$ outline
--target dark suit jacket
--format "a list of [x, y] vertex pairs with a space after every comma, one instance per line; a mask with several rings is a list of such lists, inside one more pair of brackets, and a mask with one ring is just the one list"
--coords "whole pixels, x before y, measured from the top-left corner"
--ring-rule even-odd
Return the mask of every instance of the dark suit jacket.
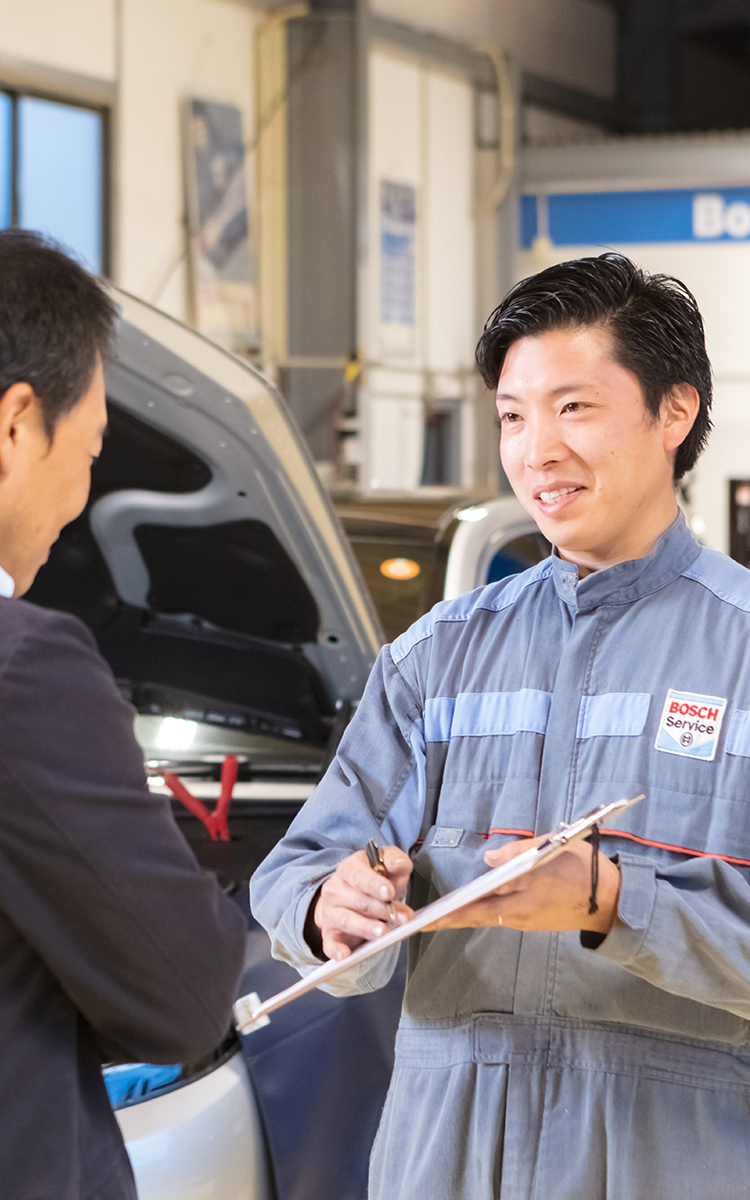
[[244, 951], [245, 920], [211, 877], [201, 871], [173, 821], [167, 802], [147, 790], [141, 753], [133, 734], [133, 710], [123, 702], [88, 630], [75, 618], [4, 597], [0, 602], [0, 1197], [10, 1200], [134, 1200], [135, 1190], [126, 1154], [101, 1076], [101, 1056], [160, 1063], [192, 1061], [212, 1051], [226, 1034]]

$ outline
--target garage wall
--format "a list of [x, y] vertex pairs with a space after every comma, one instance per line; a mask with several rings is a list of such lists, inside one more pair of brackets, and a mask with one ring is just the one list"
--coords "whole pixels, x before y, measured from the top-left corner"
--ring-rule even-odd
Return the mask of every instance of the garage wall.
[[[370, 244], [371, 250], [368, 337], [369, 358], [438, 371], [458, 371], [472, 366], [475, 341], [473, 247], [473, 96], [471, 86], [464, 80], [400, 56], [377, 51], [371, 57]], [[381, 323], [380, 216], [380, 185], [383, 180], [414, 186], [417, 199], [416, 238], [417, 313], [413, 330]]]
[[[374, 489], [413, 490], [422, 482], [426, 417], [432, 410], [434, 422], [451, 422], [443, 440], [457, 457], [454, 463], [442, 463], [453, 487], [470, 486], [473, 464], [469, 379], [476, 335], [473, 198], [474, 145], [473, 134], [473, 90], [467, 80], [406, 56], [376, 48], [370, 59], [369, 217], [366, 307], [360, 325], [367, 371], [364, 386], [367, 391], [367, 462], [365, 486]], [[383, 288], [393, 288], [393, 264], [384, 266], [382, 249], [390, 232], [383, 216], [383, 186], [413, 189], [415, 208], [413, 231], [414, 317], [395, 312]]]
[[[378, 47], [372, 57], [369, 186], [369, 259], [360, 267], [359, 359], [368, 365], [362, 383], [363, 414], [371, 397], [372, 422], [363, 421], [356, 469], [365, 487], [417, 488], [430, 474], [423, 470], [428, 433], [436, 445], [436, 427], [444, 429], [439, 453], [460, 442], [460, 461], [448, 461], [432, 476], [467, 489], [475, 484], [481, 431], [479, 401], [470, 378], [474, 345], [483, 313], [477, 313], [474, 201], [478, 183], [472, 88], [468, 79], [431, 66], [428, 58], [401, 56]], [[239, 106], [248, 142], [255, 136], [255, 31], [280, 6], [276, 0], [57, 0], [0, 0], [0, 82], [28, 83], [55, 93], [54, 78], [65, 79], [65, 95], [73, 97], [78, 79], [81, 100], [105, 96], [114, 107], [113, 275], [115, 282], [179, 318], [189, 318], [181, 126], [181, 103], [190, 96]], [[372, 13], [470, 45], [503, 44], [525, 69], [597, 95], [610, 95], [614, 86], [614, 21], [611, 4], [590, 0], [371, 0]], [[286, 343], [287, 290], [273, 279], [284, 279], [286, 242], [267, 236], [285, 198], [283, 122], [277, 99], [283, 92], [284, 55], [279, 53], [273, 80], [265, 88], [261, 109], [273, 115], [263, 145], [265, 155], [276, 144], [275, 165], [266, 163], [261, 279], [266, 363], [281, 365], [291, 352]], [[383, 180], [414, 185], [418, 202], [415, 235], [416, 313], [413, 329], [381, 320], [382, 244], [380, 185]], [[500, 270], [493, 240], [482, 248], [481, 279]], [[390, 415], [395, 404], [401, 412], [398, 438]], [[264, 39], [264, 73], [268, 75], [270, 32]]]
[[253, 130], [252, 81], [252, 39], [256, 16], [248, 10], [217, 0], [122, 0], [121, 63], [119, 96], [116, 275], [122, 287], [178, 316], [185, 316], [186, 278], [183, 187], [180, 108], [183, 98], [193, 97], [237, 105], [241, 109], [246, 140]]
[[0, 56], [15, 58], [44, 66], [113, 81], [116, 73], [115, 34], [116, 0], [21, 0], [0, 0]]
[[262, 14], [228, 0], [63, 0], [0, 0], [0, 81], [4, 67], [15, 85], [27, 78], [28, 84], [55, 91], [55, 73], [65, 74], [65, 95], [74, 95], [75, 76], [80, 76], [80, 99], [90, 98], [89, 80], [100, 80], [117, 86], [114, 134], [114, 282], [182, 319], [187, 316], [183, 173], [181, 137], [181, 102], [189, 96], [237, 105], [243, 113], [245, 136], [250, 139], [253, 129], [253, 32]]

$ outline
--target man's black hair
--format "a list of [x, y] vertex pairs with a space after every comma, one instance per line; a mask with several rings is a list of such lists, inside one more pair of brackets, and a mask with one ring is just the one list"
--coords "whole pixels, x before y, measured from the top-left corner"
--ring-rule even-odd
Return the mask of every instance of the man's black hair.
[[674, 470], [675, 484], [692, 468], [704, 447], [711, 429], [712, 377], [706, 350], [703, 322], [695, 298], [682, 282], [666, 275], [649, 275], [624, 256], [611, 252], [595, 257], [579, 259], [552, 266], [516, 285], [489, 318], [477, 347], [476, 361], [487, 388], [496, 390], [507, 350], [515, 341], [553, 330], [594, 326], [604, 327], [611, 334], [614, 360], [635, 375], [641, 387], [647, 409], [656, 418], [664, 398], [677, 385], [685, 383], [696, 387], [701, 405], [690, 432], [676, 451]]
[[46, 433], [51, 440], [59, 419], [74, 408], [87, 392], [99, 359], [105, 362], [110, 352], [117, 309], [97, 279], [50, 241], [36, 233], [18, 229], [0, 230], [0, 397], [15, 383], [25, 382], [32, 388], [40, 403]]

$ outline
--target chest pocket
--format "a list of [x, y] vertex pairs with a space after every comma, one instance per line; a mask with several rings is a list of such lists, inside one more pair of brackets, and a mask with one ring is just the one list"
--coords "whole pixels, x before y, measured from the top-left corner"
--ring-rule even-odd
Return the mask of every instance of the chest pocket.
[[427, 787], [433, 798], [434, 814], [431, 822], [443, 827], [465, 829], [485, 834], [498, 825], [523, 831], [533, 831], [542, 754], [551, 701], [550, 692], [529, 688], [516, 691], [463, 693], [454, 698], [443, 697], [427, 701], [425, 708], [425, 734], [427, 754]]
[[426, 903], [455, 889], [476, 878], [488, 869], [482, 858], [487, 848], [487, 838], [471, 830], [436, 825], [430, 830], [424, 843], [414, 858], [415, 874], [428, 883], [420, 903]]

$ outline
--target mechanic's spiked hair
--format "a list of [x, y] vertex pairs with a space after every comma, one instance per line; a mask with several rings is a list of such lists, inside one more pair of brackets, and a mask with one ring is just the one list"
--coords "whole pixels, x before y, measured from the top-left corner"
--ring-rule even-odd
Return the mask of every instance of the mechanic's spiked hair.
[[26, 382], [38, 397], [47, 436], [52, 439], [59, 418], [73, 409], [88, 391], [98, 361], [109, 357], [117, 309], [98, 280], [51, 241], [34, 232], [14, 228], [0, 231], [0, 397], [15, 383]]
[[695, 298], [684, 284], [672, 277], [644, 272], [625, 256], [611, 251], [598, 257], [581, 258], [550, 267], [516, 284], [487, 321], [476, 351], [477, 366], [488, 389], [496, 390], [507, 350], [515, 341], [554, 330], [592, 326], [604, 327], [611, 334], [614, 360], [635, 375], [641, 387], [646, 408], [656, 417], [663, 399], [675, 386], [685, 383], [696, 387], [701, 405], [691, 430], [676, 452], [674, 468], [675, 484], [692, 468], [706, 443], [711, 429], [712, 377], [706, 350], [703, 322]]

